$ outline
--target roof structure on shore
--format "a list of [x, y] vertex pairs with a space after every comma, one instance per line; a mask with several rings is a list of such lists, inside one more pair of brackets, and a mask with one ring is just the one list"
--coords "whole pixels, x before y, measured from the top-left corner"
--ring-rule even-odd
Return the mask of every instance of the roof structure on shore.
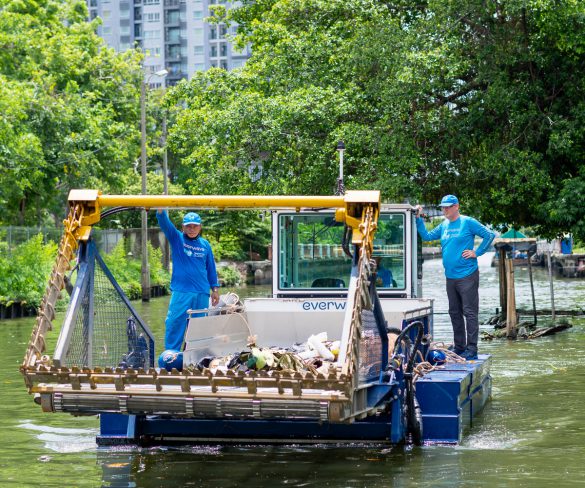
[[505, 233], [499, 236], [500, 239], [523, 239], [527, 238], [527, 236], [521, 232], [513, 228], [511, 228]]

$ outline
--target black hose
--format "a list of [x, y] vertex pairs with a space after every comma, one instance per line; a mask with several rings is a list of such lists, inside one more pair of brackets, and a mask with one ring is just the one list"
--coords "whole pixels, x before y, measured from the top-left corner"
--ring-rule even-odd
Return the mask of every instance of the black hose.
[[416, 358], [416, 352], [420, 346], [422, 341], [424, 329], [424, 324], [420, 321], [415, 321], [408, 325], [418, 324], [417, 336], [411, 350], [411, 354], [409, 358], [409, 361], [407, 365], [407, 371], [411, 373], [414, 367], [414, 362]]
[[352, 229], [346, 224], [345, 223], [344, 231], [342, 239], [342, 248], [345, 254], [349, 257], [353, 259], [353, 256], [351, 252], [350, 247], [352, 233]]
[[142, 210], [142, 208], [132, 207], [114, 207], [100, 213], [100, 220], [104, 220], [103, 219], [111, 216], [112, 215], [119, 213], [123, 211], [132, 210]]
[[409, 356], [407, 366], [405, 369], [405, 372], [412, 372], [414, 365], [415, 353], [421, 343], [424, 330], [423, 331], [424, 324], [420, 321], [414, 321], [407, 325], [404, 329], [400, 331], [395, 343], [393, 352], [393, 356], [396, 354], [401, 341], [407, 339], [410, 343], [410, 339], [407, 335], [412, 329], [412, 328], [416, 326], [418, 330], [413, 346], [409, 349]]
[[395, 355], [402, 340], [407, 339], [409, 343], [410, 341], [407, 335], [415, 326], [417, 329], [417, 335], [413, 345], [409, 348], [409, 355], [407, 363], [404, 369], [405, 389], [405, 402], [406, 412], [405, 412], [407, 428], [407, 442], [416, 445], [421, 445], [422, 441], [422, 424], [418, 404], [415, 396], [413, 371], [416, 354], [422, 340], [424, 324], [420, 321], [415, 321], [407, 325], [400, 333], [396, 339], [393, 355]]

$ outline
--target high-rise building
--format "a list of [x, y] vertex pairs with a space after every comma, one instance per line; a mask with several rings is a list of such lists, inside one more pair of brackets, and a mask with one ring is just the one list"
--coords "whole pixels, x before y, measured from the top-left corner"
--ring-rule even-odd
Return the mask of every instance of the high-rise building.
[[236, 33], [236, 25], [228, 26], [222, 23], [217, 25], [205, 22], [205, 18], [209, 16], [209, 5], [220, 4], [229, 8], [238, 3], [224, 0], [87, 0], [90, 19], [100, 17], [104, 23], [98, 28], [98, 33], [108, 45], [118, 51], [122, 51], [137, 47], [143, 49], [145, 54], [144, 67], [146, 73], [155, 73], [164, 69], [168, 71], [166, 78], [150, 77], [149, 82], [152, 87], [176, 84], [180, 79], [189, 78], [197, 71], [206, 70], [214, 66], [229, 70], [242, 66], [250, 55], [250, 47], [245, 48], [243, 52], [236, 51], [227, 37]]

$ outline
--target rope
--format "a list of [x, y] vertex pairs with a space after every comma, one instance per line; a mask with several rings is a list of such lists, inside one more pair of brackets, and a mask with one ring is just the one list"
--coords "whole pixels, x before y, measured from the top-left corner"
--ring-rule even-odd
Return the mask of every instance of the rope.
[[421, 361], [413, 369], [414, 377], [414, 381], [416, 381], [432, 371], [443, 369], [445, 363], [459, 363], [465, 363], [466, 360], [454, 352], [449, 350], [444, 342], [431, 342], [430, 349], [441, 351], [446, 355], [446, 359], [444, 364], [438, 365], [432, 365], [428, 362], [423, 360], [421, 352], [417, 350], [417, 354]]
[[433, 342], [430, 347], [431, 349], [438, 350], [442, 352], [446, 355], [446, 362], [459, 363], [463, 363], [467, 361], [453, 351], [450, 351], [444, 342]]
[[415, 382], [419, 379], [423, 377], [425, 375], [437, 369], [438, 369], [438, 367], [434, 365], [432, 365], [428, 362], [424, 361], [417, 364], [413, 369], [414, 376], [414, 380]]

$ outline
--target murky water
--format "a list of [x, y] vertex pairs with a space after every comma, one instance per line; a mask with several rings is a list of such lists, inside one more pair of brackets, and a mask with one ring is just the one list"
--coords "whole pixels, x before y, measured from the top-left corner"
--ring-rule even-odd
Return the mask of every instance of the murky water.
[[[35, 320], [0, 321], [0, 343], [6, 346], [0, 368], [0, 486], [83, 487], [233, 486], [448, 487], [564, 487], [585, 486], [585, 319], [571, 319], [574, 327], [565, 333], [532, 341], [504, 341], [482, 342], [479, 349], [493, 354], [493, 398], [460, 447], [432, 446], [411, 449], [368, 446], [205, 447], [172, 449], [97, 449], [94, 440], [99, 425], [94, 417], [77, 418], [62, 414], [43, 414], [26, 392], [18, 369]], [[435, 340], [451, 340], [441, 263], [435, 259], [424, 264], [424, 289], [426, 296], [435, 298]], [[496, 269], [489, 267], [489, 255], [480, 262], [482, 311], [483, 319], [492, 314], [499, 304]], [[565, 309], [585, 308], [585, 281], [556, 280], [556, 306]], [[158, 299], [148, 304], [137, 303], [140, 313], [150, 323], [158, 339], [162, 337], [167, 299]], [[550, 308], [548, 276], [538, 268], [535, 282], [538, 308]], [[532, 305], [526, 271], [516, 270], [518, 306], [528, 308]], [[265, 294], [267, 289], [250, 289], [241, 293]]]

